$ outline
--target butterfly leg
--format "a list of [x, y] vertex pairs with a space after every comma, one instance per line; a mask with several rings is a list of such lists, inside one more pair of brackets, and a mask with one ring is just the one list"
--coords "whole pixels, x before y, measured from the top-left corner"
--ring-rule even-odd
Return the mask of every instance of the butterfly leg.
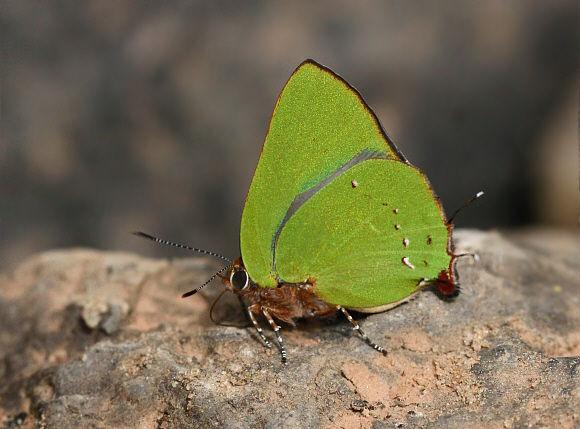
[[368, 337], [362, 330], [359, 325], [352, 317], [343, 307], [339, 305], [337, 309], [341, 310], [342, 312], [353, 326], [353, 328], [358, 332], [365, 342], [376, 350], [380, 352], [386, 356], [387, 352], [384, 348], [378, 345], [368, 338]]
[[253, 313], [252, 309], [251, 308], [253, 307], [247, 307], [247, 312], [255, 328], [267, 347], [271, 348], [271, 344], [267, 339], [264, 334], [261, 328], [257, 322]]
[[286, 351], [284, 347], [282, 338], [279, 332], [280, 328], [275, 322], [272, 317], [268, 312], [265, 307], [261, 307], [262, 312], [267, 319], [269, 323], [274, 331], [276, 335], [280, 348], [282, 363], [286, 363], [287, 362], [286, 355]]

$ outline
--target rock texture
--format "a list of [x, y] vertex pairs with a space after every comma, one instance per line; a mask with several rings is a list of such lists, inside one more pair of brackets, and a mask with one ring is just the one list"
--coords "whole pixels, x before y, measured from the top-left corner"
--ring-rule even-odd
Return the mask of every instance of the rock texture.
[[[208, 259], [152, 260], [129, 254], [83, 250], [52, 251], [33, 257], [0, 277], [0, 427], [95, 428], [130, 427], [157, 428], [184, 427], [310, 427], [379, 428], [402, 427], [494, 427], [498, 428], [541, 427], [571, 428], [580, 426], [580, 235], [567, 232], [533, 230], [509, 233], [465, 231], [455, 233], [456, 251], [477, 253], [478, 258], [462, 257], [458, 265], [463, 292], [452, 302], [444, 301], [428, 290], [420, 293], [417, 298], [388, 312], [358, 318], [366, 333], [390, 352], [386, 357], [371, 349], [353, 332], [346, 320], [299, 322], [296, 328], [284, 326], [289, 363], [282, 366], [277, 350], [265, 349], [252, 329], [214, 325], [209, 318], [209, 307], [222, 288], [215, 283], [193, 298], [182, 300], [179, 295], [208, 278], [218, 267]], [[222, 298], [215, 307], [214, 318], [230, 323], [246, 323], [236, 301]]]

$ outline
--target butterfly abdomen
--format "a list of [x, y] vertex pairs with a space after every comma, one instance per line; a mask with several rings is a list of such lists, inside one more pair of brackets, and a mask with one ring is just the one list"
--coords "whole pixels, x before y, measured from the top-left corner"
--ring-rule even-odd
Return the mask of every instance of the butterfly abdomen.
[[252, 311], [259, 315], [264, 307], [274, 318], [287, 322], [291, 322], [295, 319], [299, 318], [316, 317], [324, 317], [333, 315], [337, 310], [336, 305], [326, 302], [318, 297], [313, 291], [312, 284], [308, 283], [301, 284], [289, 283], [283, 283], [277, 288], [262, 287], [258, 285], [252, 284], [242, 290], [238, 291], [238, 295], [244, 300], [249, 303]]

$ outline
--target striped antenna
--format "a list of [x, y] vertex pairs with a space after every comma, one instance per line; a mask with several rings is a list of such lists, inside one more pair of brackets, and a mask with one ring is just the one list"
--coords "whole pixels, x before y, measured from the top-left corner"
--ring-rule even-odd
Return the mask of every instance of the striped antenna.
[[184, 245], [172, 242], [152, 236], [152, 235], [139, 231], [135, 231], [131, 233], [133, 234], [148, 239], [152, 241], [176, 247], [194, 251], [198, 252], [223, 259], [231, 264], [233, 261], [228, 258], [216, 253]]
[[193, 295], [203, 288], [206, 285], [214, 279], [219, 276], [221, 277], [220, 274], [223, 271], [232, 267], [232, 265], [228, 265], [220, 270], [204, 283], [193, 290], [183, 294], [181, 298], [186, 298]]
[[221, 272], [232, 267], [232, 261], [228, 258], [216, 253], [180, 244], [161, 239], [140, 231], [134, 231], [133, 234], [150, 240], [156, 242], [198, 252], [208, 255], [217, 257], [229, 262], [230, 265], [223, 268], [215, 274], [208, 280], [200, 286], [193, 290], [183, 294], [181, 298], [185, 298], [195, 294], [215, 278], [220, 275]]

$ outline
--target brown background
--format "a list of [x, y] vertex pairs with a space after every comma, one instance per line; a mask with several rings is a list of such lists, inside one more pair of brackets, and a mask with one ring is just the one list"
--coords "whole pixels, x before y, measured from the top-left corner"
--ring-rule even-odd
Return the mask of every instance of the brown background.
[[360, 90], [404, 155], [426, 172], [449, 213], [477, 191], [484, 190], [487, 196], [457, 218], [457, 226], [485, 228], [544, 223], [574, 227], [578, 219], [577, 87], [578, 7], [574, 1], [472, 2], [233, 2], [134, 2], [100, 1], [70, 2], [51, 0], [2, 2], [0, 15], [2, 72], [0, 163], [0, 267], [12, 266], [27, 255], [53, 247], [87, 246], [161, 255], [176, 254], [171, 250], [140, 241], [127, 233], [137, 228], [174, 240], [220, 252], [231, 258], [238, 256], [238, 227], [244, 201], [276, 98], [295, 66], [310, 57], [332, 68]]

